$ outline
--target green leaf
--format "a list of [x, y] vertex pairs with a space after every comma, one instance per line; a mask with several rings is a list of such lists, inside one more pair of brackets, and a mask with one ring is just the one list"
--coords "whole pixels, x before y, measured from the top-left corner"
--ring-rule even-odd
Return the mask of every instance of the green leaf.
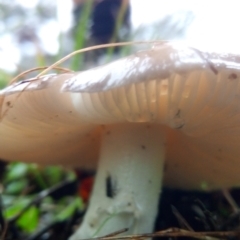
[[60, 182], [61, 181], [62, 181], [64, 173], [62, 168], [58, 166], [48, 166], [50, 167], [46, 167], [46, 169], [44, 171], [44, 175], [46, 176], [47, 180], [50, 185], [51, 186], [56, 184]]
[[[89, 1], [85, 1], [83, 5], [83, 10], [77, 26], [76, 33], [74, 40], [75, 46], [74, 45], [74, 50], [78, 50], [84, 47], [86, 41], [86, 37], [89, 23], [89, 19], [92, 9], [93, 4], [93, 0], [87, 0]], [[80, 70], [83, 66], [83, 55], [81, 54], [79, 55], [77, 55], [73, 56], [72, 60], [71, 69], [75, 71]]]
[[10, 207], [7, 207], [5, 211], [4, 212], [4, 217], [7, 219], [9, 219], [15, 216], [20, 213], [23, 209], [31, 200], [30, 198], [22, 197], [24, 198], [20, 198], [14, 201]]
[[29, 164], [29, 169], [31, 173], [38, 185], [39, 187], [40, 185], [41, 189], [47, 189], [48, 187], [48, 185], [43, 175], [41, 170], [37, 164]]
[[7, 87], [6, 86], [10, 80], [11, 78], [10, 74], [9, 74], [4, 71], [0, 69], [0, 89], [5, 88], [3, 87]]
[[27, 188], [28, 184], [28, 181], [25, 179], [19, 179], [18, 181], [14, 181], [7, 184], [4, 191], [7, 194], [12, 194], [14, 195], [19, 194], [24, 191], [23, 190]]
[[70, 203], [72, 204], [65, 205], [62, 211], [59, 212], [56, 217], [56, 221], [63, 221], [69, 218], [73, 215], [76, 210], [83, 209], [83, 205], [84, 205], [81, 199], [79, 198], [74, 198], [74, 200]]
[[38, 225], [39, 221], [39, 209], [37, 207], [33, 206], [32, 206], [27, 210], [22, 214], [22, 215], [17, 221], [17, 225], [24, 231], [28, 233], [31, 233], [35, 231]]
[[12, 181], [23, 177], [27, 177], [26, 176], [28, 172], [29, 167], [28, 164], [22, 163], [12, 163], [8, 165], [5, 178], [5, 181]]

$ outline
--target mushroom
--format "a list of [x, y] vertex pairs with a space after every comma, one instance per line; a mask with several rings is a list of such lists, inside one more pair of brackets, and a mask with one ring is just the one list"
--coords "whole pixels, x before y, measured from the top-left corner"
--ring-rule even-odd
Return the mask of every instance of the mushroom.
[[87, 212], [82, 224], [71, 239], [78, 239], [104, 235], [126, 227], [129, 233], [144, 233], [152, 231], [154, 224], [162, 183], [168, 186], [187, 189], [206, 190], [240, 186], [239, 156], [240, 152], [240, 56], [227, 54], [202, 52], [199, 50], [176, 43], [157, 44], [151, 49], [140, 52], [112, 63], [83, 72], [45, 76], [16, 83], [1, 91], [0, 157], [7, 160], [19, 160], [27, 162], [69, 164], [85, 167], [94, 167], [98, 159], [98, 168], [93, 191]]

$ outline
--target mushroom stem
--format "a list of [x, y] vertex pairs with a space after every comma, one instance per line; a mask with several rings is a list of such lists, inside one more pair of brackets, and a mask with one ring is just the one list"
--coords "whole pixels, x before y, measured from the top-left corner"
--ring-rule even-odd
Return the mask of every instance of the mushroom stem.
[[158, 208], [158, 204], [162, 182], [164, 163], [164, 131], [163, 127], [155, 124], [137, 123], [120, 124], [103, 127], [101, 154], [95, 183], [88, 210], [80, 227], [72, 237], [71, 240], [102, 236], [124, 228], [129, 228], [128, 234], [152, 232]]

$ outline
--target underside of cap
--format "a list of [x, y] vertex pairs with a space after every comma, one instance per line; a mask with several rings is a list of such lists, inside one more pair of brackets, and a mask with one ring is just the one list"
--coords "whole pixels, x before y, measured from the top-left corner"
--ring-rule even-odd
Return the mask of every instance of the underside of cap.
[[1, 96], [0, 151], [0, 157], [7, 160], [16, 160], [46, 163], [54, 163], [73, 164], [88, 167], [93, 166], [96, 162], [99, 154], [101, 129], [104, 124], [134, 123], [139, 124], [143, 122], [158, 123], [166, 127], [166, 160], [165, 183], [171, 187], [203, 189], [208, 190], [221, 187], [240, 186], [240, 159], [240, 57], [226, 54], [205, 53], [195, 49], [173, 44], [163, 44], [107, 65], [83, 72], [71, 74], [64, 74], [36, 79], [15, 84], [3, 90]]
[[95, 167], [98, 155], [99, 143], [99, 137], [100, 131], [96, 128], [86, 122], [82, 122], [72, 103], [71, 96], [68, 94], [61, 93], [61, 87], [66, 78], [73, 76], [70, 74], [64, 74], [57, 76], [45, 76], [38, 79], [31, 79], [27, 81], [17, 83], [3, 90], [1, 97], [1, 112], [0, 135], [0, 158], [7, 160], [34, 162], [45, 164], [73, 164], [79, 160], [81, 166], [89, 168]]

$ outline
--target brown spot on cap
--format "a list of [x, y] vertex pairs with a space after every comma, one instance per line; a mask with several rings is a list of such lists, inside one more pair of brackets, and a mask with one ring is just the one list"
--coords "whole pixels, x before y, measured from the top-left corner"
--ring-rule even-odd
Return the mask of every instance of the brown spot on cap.
[[228, 77], [229, 80], [234, 80], [238, 78], [236, 77], [238, 77], [236, 73], [231, 73]]

